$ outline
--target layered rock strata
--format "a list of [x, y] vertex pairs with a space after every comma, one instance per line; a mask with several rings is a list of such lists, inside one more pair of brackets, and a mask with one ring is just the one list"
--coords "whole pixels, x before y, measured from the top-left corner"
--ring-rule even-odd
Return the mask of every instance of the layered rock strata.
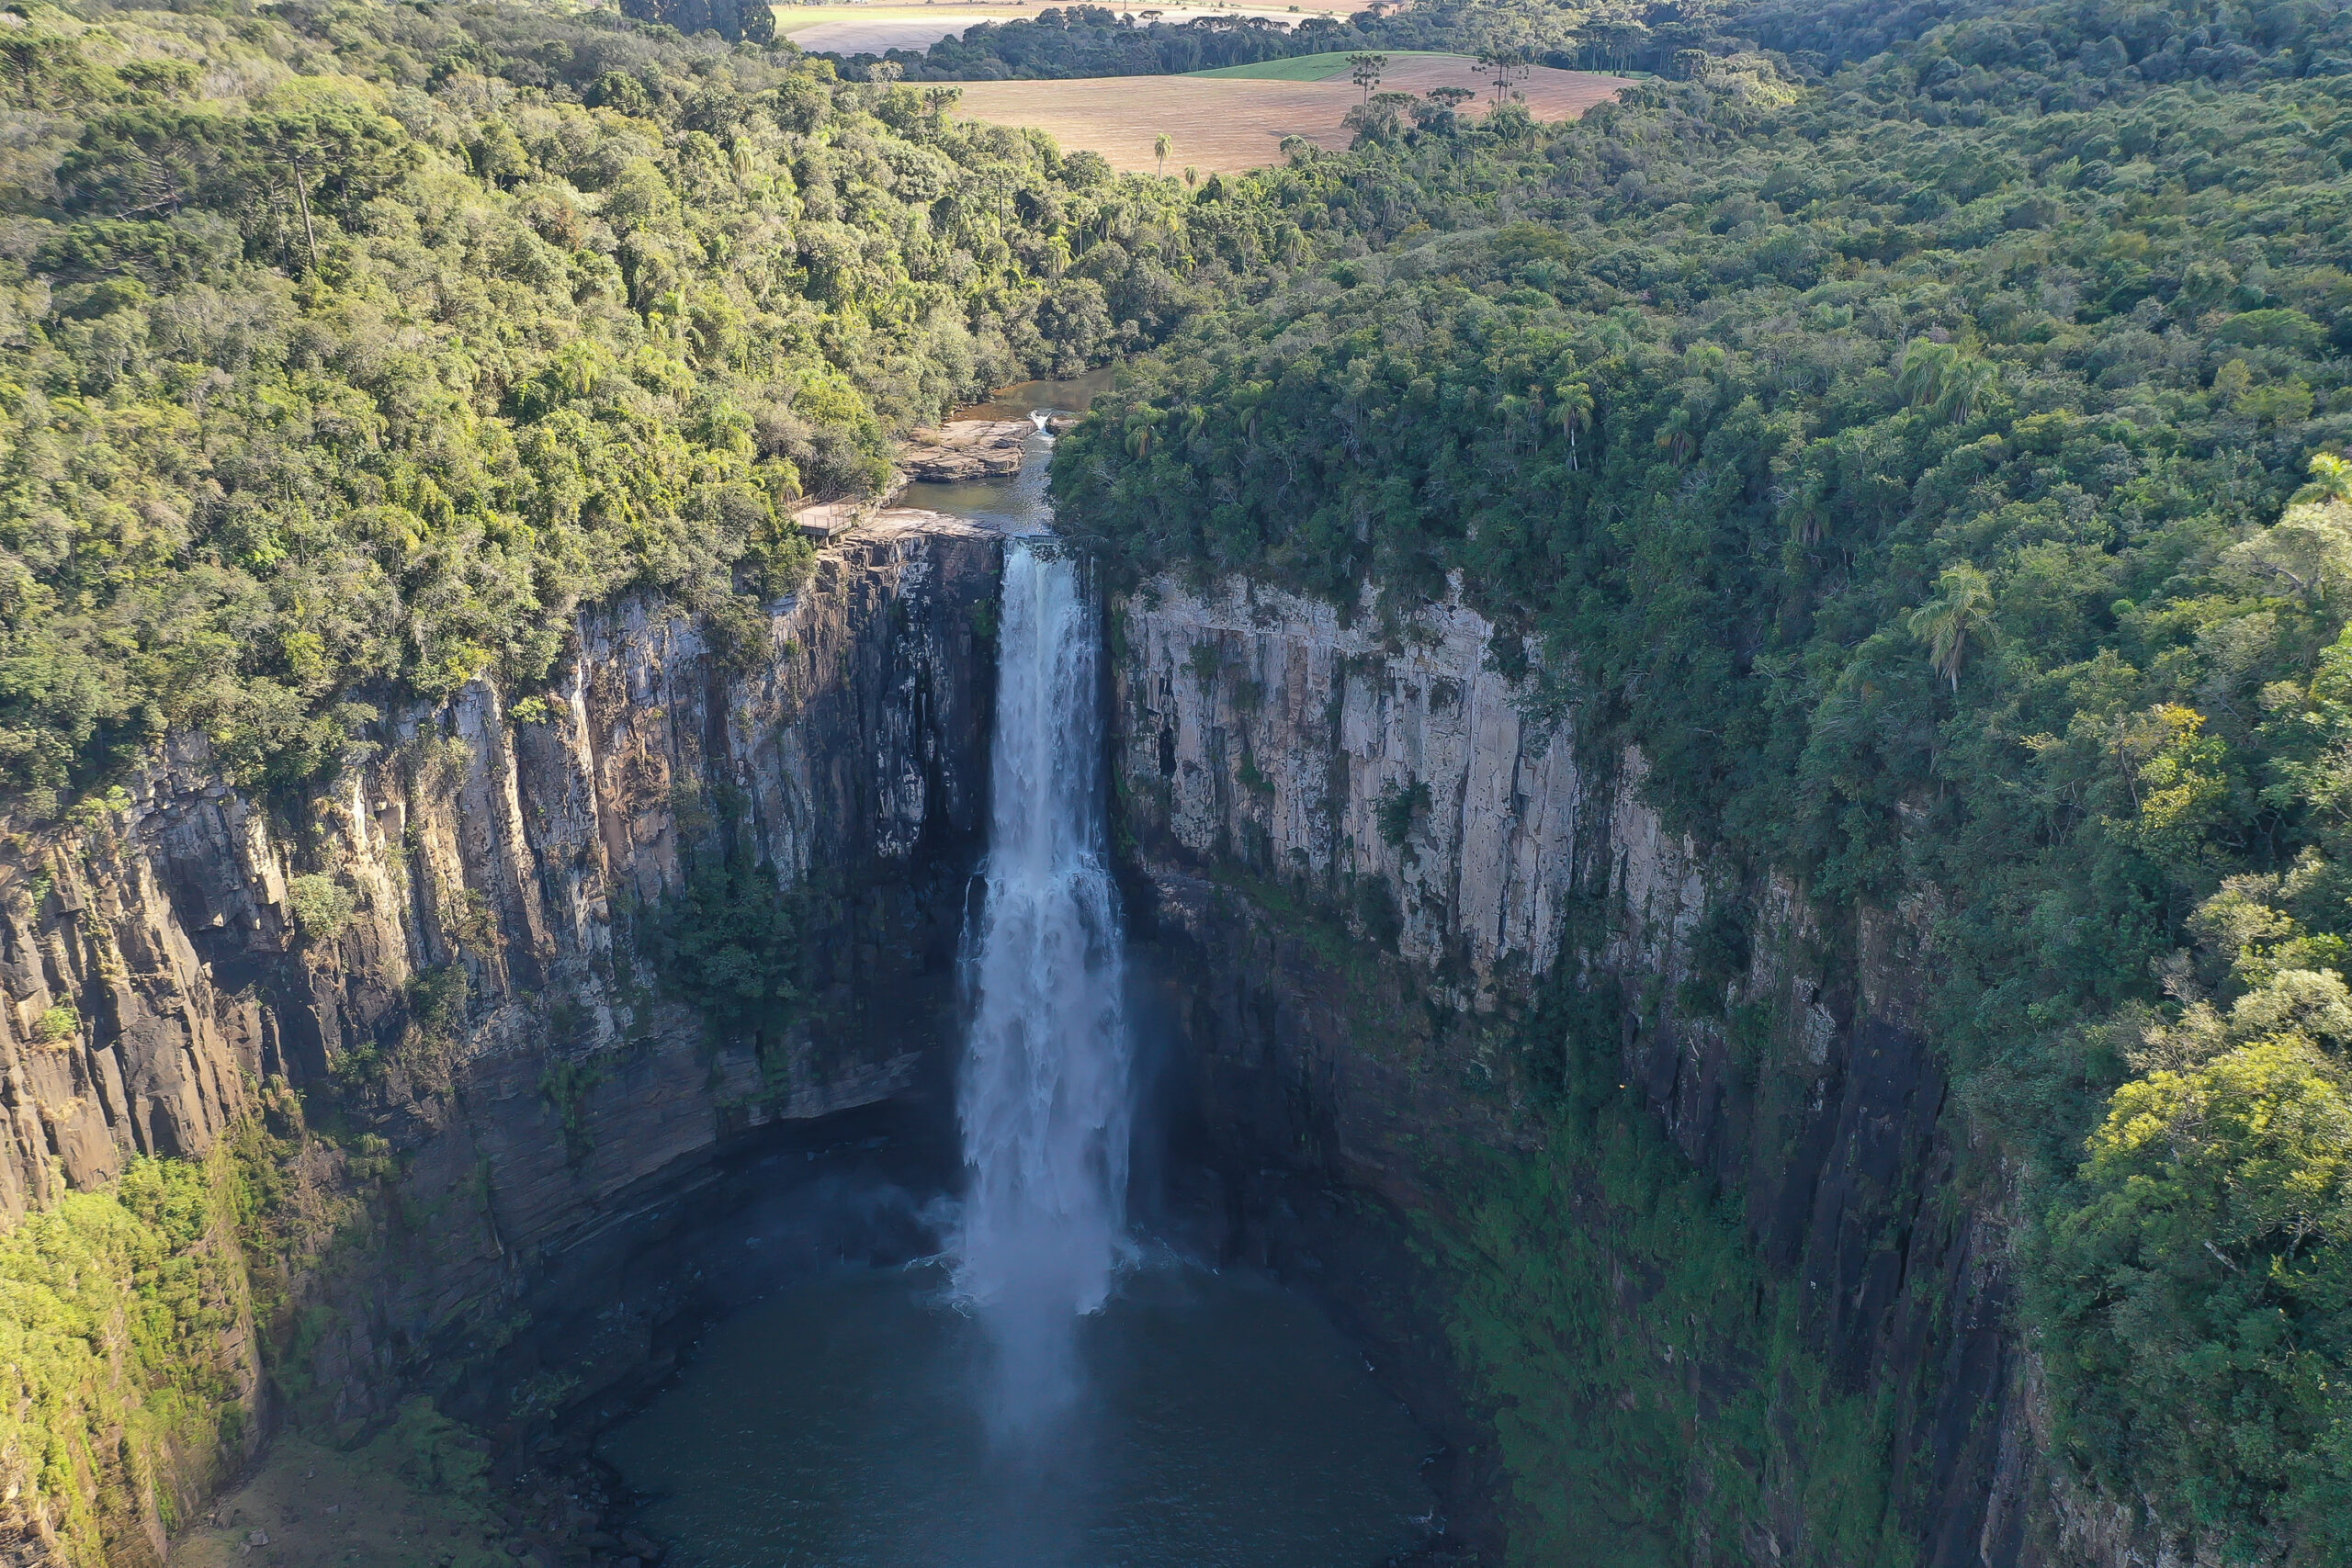
[[[1928, 1563], [2003, 1565], [2030, 1559], [2047, 1507], [2009, 1316], [2005, 1244], [1998, 1223], [1954, 1196], [1963, 1127], [1916, 1008], [1918, 911], [1863, 910], [1855, 931], [1826, 932], [1800, 890], [1781, 879], [1741, 879], [1645, 804], [1639, 752], [1592, 755], [1570, 715], [1532, 716], [1487, 656], [1494, 627], [1453, 597], [1383, 635], [1375, 620], [1237, 581], [1208, 596], [1162, 579], [1116, 607], [1120, 789], [1159, 929], [1191, 983], [1170, 990], [1197, 1057], [1199, 1101], [1238, 1228], [1280, 1229], [1299, 1209], [1284, 1177], [1425, 1212], [1438, 1201], [1427, 1150], [1448, 1137], [1501, 1149], [1530, 1136], [1518, 1086], [1478, 1042], [1561, 968], [1621, 993], [1622, 1067], [1685, 1155], [1743, 1200], [1754, 1248], [1805, 1291], [1813, 1342], [1844, 1386], [1894, 1402], [1896, 1472], [1913, 1479], [1912, 1517]], [[1713, 906], [1736, 897], [1747, 907], [1746, 951], [1734, 974], [1701, 976], [1693, 940]], [[1381, 978], [1324, 949], [1284, 908], [1295, 903], [1340, 914], [1359, 940], [1396, 953]], [[1763, 1069], [1743, 1062], [1723, 1018], [1740, 1009], [1770, 1024]], [[1721, 1007], [1687, 1006], [1692, 980], [1720, 994]], [[1416, 1381], [1442, 1389], [1451, 1371], [1432, 1365]], [[1399, 1030], [1429, 1010], [1455, 1023]]]
[[[694, 616], [639, 600], [581, 617], [575, 650], [552, 690], [520, 695], [477, 678], [443, 704], [399, 708], [370, 732], [373, 752], [313, 795], [268, 798], [227, 785], [200, 738], [185, 738], [110, 810], [85, 811], [62, 835], [12, 843], [0, 879], [0, 1203], [10, 1214], [112, 1178], [137, 1155], [203, 1156], [255, 1101], [335, 1118], [317, 1179], [333, 1190], [363, 1157], [390, 1197], [367, 1258], [313, 1280], [300, 1371], [306, 1396], [329, 1421], [366, 1420], [419, 1380], [449, 1388], [460, 1367], [499, 1356], [545, 1359], [549, 1410], [642, 1370], [665, 1308], [627, 1252], [677, 1222], [746, 1132], [903, 1095], [936, 1062], [963, 887], [983, 826], [998, 536], [940, 514], [892, 509], [822, 551], [803, 591], [771, 607], [765, 652], [729, 654]], [[805, 958], [803, 1021], [767, 1049], [712, 1037], [694, 999], [670, 988], [638, 941], [696, 856], [737, 840], [797, 904]]]

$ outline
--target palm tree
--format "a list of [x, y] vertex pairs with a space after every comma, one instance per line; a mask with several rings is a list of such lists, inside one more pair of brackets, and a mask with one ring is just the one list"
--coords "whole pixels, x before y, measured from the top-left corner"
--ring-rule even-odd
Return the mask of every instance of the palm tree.
[[1959, 352], [1949, 344], [1922, 337], [1912, 340], [1905, 347], [1899, 364], [1896, 385], [1897, 392], [1914, 408], [1925, 408], [1933, 404], [1940, 394], [1944, 380]]
[[1656, 446], [1678, 466], [1688, 462], [1695, 453], [1698, 443], [1696, 434], [1690, 429], [1690, 418], [1687, 409], [1677, 407], [1661, 427], [1655, 439]]
[[1158, 135], [1155, 141], [1156, 173], [1164, 176], [1164, 165], [1171, 149], [1170, 138], [1164, 132]]
[[2321, 451], [2311, 458], [2308, 469], [2310, 480], [2290, 498], [2294, 503], [2318, 503], [2352, 502], [2352, 463], [2335, 454]]
[[1827, 501], [1828, 486], [1824, 477], [1816, 473], [1811, 476], [1797, 492], [1784, 496], [1783, 502], [1788, 516], [1791, 536], [1799, 545], [1809, 547], [1818, 545], [1826, 535], [1832, 514]]
[[1568, 448], [1567, 466], [1573, 471], [1578, 468], [1577, 437], [1581, 431], [1589, 426], [1594, 404], [1589, 386], [1582, 382], [1573, 382], [1555, 388], [1555, 395], [1559, 400], [1555, 415], [1566, 437]]
[[1963, 423], [1972, 416], [1998, 378], [1997, 367], [1951, 344], [1920, 337], [1907, 344], [1898, 367], [1896, 389], [1912, 407], [1926, 410], [1949, 422]]
[[1957, 355], [1947, 372], [1933, 404], [1934, 412], [1952, 423], [1962, 423], [1972, 417], [1984, 394], [1997, 380], [1997, 369], [1989, 362], [1972, 355]]
[[1907, 622], [1912, 634], [1928, 648], [1932, 669], [1948, 679], [1955, 693], [1970, 639], [1979, 637], [1990, 622], [1994, 606], [1993, 593], [1987, 577], [1973, 564], [1962, 562], [1946, 568], [1939, 578], [1939, 596], [1915, 611]]
[[1197, 186], [1199, 176], [1197, 167], [1187, 165], [1182, 172], [1183, 182], [1189, 190]]

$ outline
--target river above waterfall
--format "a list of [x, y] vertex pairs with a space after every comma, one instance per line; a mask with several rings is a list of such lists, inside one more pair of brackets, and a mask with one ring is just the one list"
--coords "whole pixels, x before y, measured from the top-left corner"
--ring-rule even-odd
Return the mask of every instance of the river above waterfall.
[[[643, 1500], [639, 1522], [671, 1543], [670, 1568], [1368, 1568], [1430, 1539], [1436, 1502], [1421, 1473], [1434, 1446], [1308, 1301], [1254, 1273], [1210, 1269], [1125, 1231], [1131, 1102], [1119, 916], [1103, 854], [1097, 650], [1101, 626], [1077, 562], [1019, 540], [1007, 543], [989, 850], [966, 958], [971, 1015], [959, 1093], [966, 1194], [925, 1209], [940, 1254], [906, 1267], [845, 1266], [789, 1283], [711, 1328], [672, 1388], [604, 1438], [601, 1452]], [[903, 501], [1033, 537], [1051, 521], [1044, 489], [1052, 439], [1040, 429], [1019, 477], [983, 484], [917, 486]], [[1071, 406], [1050, 384], [1030, 384], [989, 413]], [[932, 1195], [898, 1193], [910, 1213]]]

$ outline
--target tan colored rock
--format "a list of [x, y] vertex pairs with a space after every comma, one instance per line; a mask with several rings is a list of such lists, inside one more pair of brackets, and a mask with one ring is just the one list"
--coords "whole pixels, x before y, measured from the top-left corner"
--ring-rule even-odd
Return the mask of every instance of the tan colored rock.
[[1023, 464], [1023, 444], [1037, 428], [1029, 421], [950, 421], [935, 430], [915, 431], [899, 454], [898, 464], [912, 479], [937, 482], [966, 482], [985, 478], [1011, 476], [1019, 472]]
[[[1217, 599], [1196, 596], [1170, 579], [1127, 604], [1128, 768], [1133, 794], [1187, 852], [1251, 859], [1261, 871], [1331, 887], [1367, 874], [1386, 877], [1402, 908], [1401, 952], [1427, 963], [1460, 952], [1483, 977], [1509, 960], [1545, 968], [1559, 949], [1559, 898], [1576, 852], [1580, 777], [1565, 728], [1530, 724], [1503, 678], [1484, 667], [1490, 625], [1457, 602], [1431, 608], [1402, 647], [1385, 649], [1367, 625], [1343, 626], [1332, 606], [1238, 584]], [[1380, 805], [1387, 792], [1408, 796], [1419, 784], [1428, 792], [1399, 844], [1383, 838]]]

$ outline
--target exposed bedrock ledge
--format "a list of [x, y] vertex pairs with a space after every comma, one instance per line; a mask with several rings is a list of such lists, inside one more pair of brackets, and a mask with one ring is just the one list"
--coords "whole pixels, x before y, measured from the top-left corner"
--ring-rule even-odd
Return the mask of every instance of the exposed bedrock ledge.
[[[505, 1343], [522, 1319], [581, 1323], [609, 1303], [565, 1258], [588, 1250], [617, 1266], [615, 1238], [662, 1228], [747, 1131], [899, 1096], [934, 1065], [962, 888], [983, 831], [992, 660], [981, 634], [997, 591], [999, 537], [939, 514], [894, 510], [821, 553], [805, 590], [774, 609], [769, 655], [730, 671], [693, 618], [643, 601], [585, 615], [559, 689], [514, 712], [487, 681], [386, 716], [374, 758], [312, 798], [264, 801], [223, 785], [200, 742], [185, 743], [130, 791], [130, 807], [59, 839], [18, 844], [0, 881], [0, 1206], [13, 1213], [111, 1178], [134, 1154], [202, 1155], [272, 1079], [334, 1094], [350, 1128], [385, 1139], [401, 1221], [379, 1235], [377, 1262], [314, 1283], [330, 1325], [309, 1356], [322, 1415], [344, 1420], [376, 1415], [410, 1374]], [[739, 800], [741, 827], [785, 888], [806, 886], [811, 1020], [781, 1054], [711, 1045], [696, 1011], [666, 994], [630, 941], [631, 922], [677, 886], [684, 852]], [[645, 1357], [655, 1307], [599, 1318], [600, 1343], [560, 1369], [574, 1400]], [[322, 877], [349, 906], [304, 930], [294, 910]], [[338, 1156], [321, 1155], [322, 1190], [343, 1183]]]
[[[1798, 889], [1778, 878], [1737, 889], [1754, 908], [1745, 974], [1723, 983], [1720, 1011], [1764, 1021], [1770, 1043], [1742, 1053], [1724, 1021], [1685, 1005], [1696, 933], [1731, 874], [1704, 846], [1670, 832], [1641, 796], [1645, 761], [1634, 750], [1595, 759], [1568, 717], [1551, 728], [1529, 721], [1485, 657], [1493, 628], [1459, 602], [1428, 609], [1393, 647], [1323, 605], [1237, 582], [1207, 597], [1164, 579], [1114, 607], [1121, 794], [1162, 936], [1205, 981], [1177, 998], [1199, 1060], [1199, 1097], [1209, 1139], [1236, 1190], [1259, 1190], [1274, 1168], [1414, 1209], [1436, 1202], [1423, 1151], [1446, 1130], [1496, 1147], [1528, 1135], [1506, 1077], [1476, 1055], [1480, 1017], [1508, 1017], [1558, 964], [1613, 984], [1623, 997], [1622, 1066], [1684, 1154], [1743, 1201], [1753, 1246], [1781, 1276], [1801, 1281], [1816, 1350], [1846, 1385], [1894, 1402], [1897, 1472], [1912, 1479], [1910, 1517], [1930, 1564], [2037, 1562], [2057, 1528], [2011, 1318], [2007, 1246], [1997, 1201], [1959, 1189], [1967, 1129], [1915, 1010], [1920, 910], [1864, 910], [1853, 930], [1826, 933]], [[1279, 903], [1296, 898], [1393, 933], [1398, 997], [1346, 978]], [[1455, 1027], [1383, 1026], [1433, 1008]]]

